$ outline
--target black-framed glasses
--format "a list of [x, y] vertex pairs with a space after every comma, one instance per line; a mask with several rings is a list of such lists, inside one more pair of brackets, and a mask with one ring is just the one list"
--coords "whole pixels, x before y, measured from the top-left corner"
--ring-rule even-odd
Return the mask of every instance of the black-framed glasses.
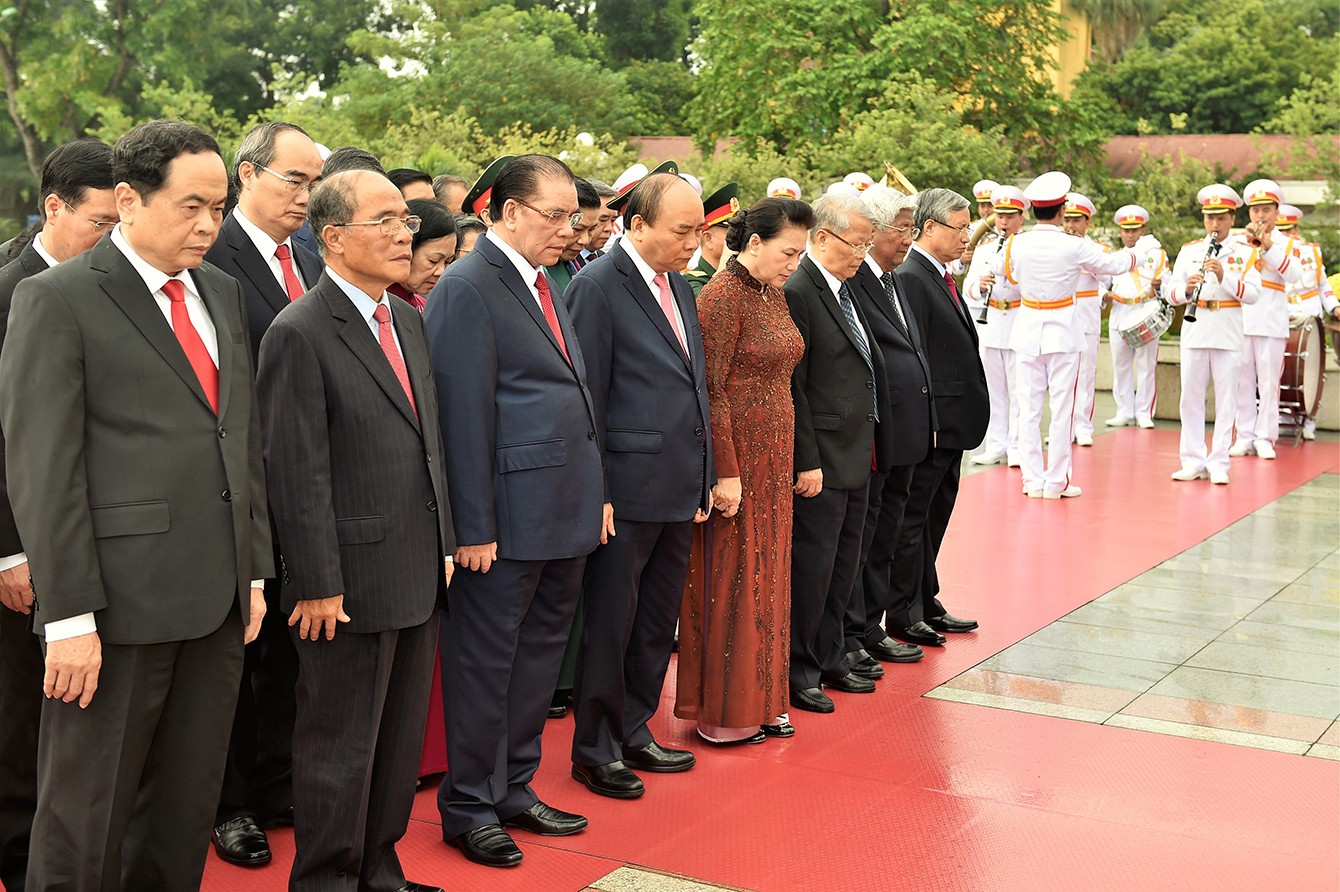
[[412, 234], [416, 234], [419, 230], [421, 225], [421, 218], [414, 215], [402, 217], [390, 215], [378, 219], [365, 221], [355, 221], [344, 223], [336, 223], [328, 224], [337, 227], [378, 225], [382, 234], [388, 236], [394, 236], [398, 234], [402, 225]]
[[847, 240], [835, 232], [829, 229], [820, 230], [827, 232], [835, 238], [852, 249], [854, 253], [859, 256], [863, 256], [868, 253], [873, 247], [873, 243], [869, 243], [862, 245], [857, 245]]
[[971, 227], [972, 223], [971, 221], [960, 227], [955, 227], [943, 221], [932, 218], [931, 217], [930, 222], [934, 222], [946, 228], [954, 231], [961, 236]]
[[296, 193], [301, 190], [305, 189], [309, 192], [319, 183], [319, 179], [312, 181], [304, 181], [295, 179], [287, 176], [264, 165], [256, 164], [252, 162], [256, 168], [270, 174], [285, 184], [290, 193]]
[[95, 232], [100, 234], [109, 231], [120, 221], [98, 221], [90, 220], [78, 211], [66, 200], [62, 198], [62, 202], [66, 208], [70, 213], [83, 220], [91, 226]]
[[574, 229], [584, 220], [584, 215], [580, 212], [565, 212], [560, 210], [546, 211], [541, 210], [526, 202], [519, 199], [513, 199], [519, 204], [533, 211], [541, 216], [552, 226], [561, 228], [565, 223]]

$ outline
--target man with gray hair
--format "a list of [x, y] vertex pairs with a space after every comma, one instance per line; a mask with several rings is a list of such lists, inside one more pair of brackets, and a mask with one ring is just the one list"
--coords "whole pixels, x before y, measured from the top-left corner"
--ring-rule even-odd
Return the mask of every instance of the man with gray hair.
[[889, 604], [891, 566], [914, 468], [929, 452], [935, 426], [934, 407], [930, 391], [930, 370], [915, 317], [896, 287], [894, 270], [903, 262], [912, 243], [912, 227], [915, 198], [876, 184], [861, 195], [873, 215], [875, 226], [873, 246], [852, 281], [854, 294], [885, 359], [890, 408], [887, 424], [896, 432], [888, 468], [871, 474], [865, 527], [861, 545], [860, 573], [845, 616], [846, 659], [854, 674], [873, 680], [884, 676], [880, 662], [915, 662], [924, 655], [920, 646], [895, 642], [883, 631], [883, 618]]
[[892, 440], [888, 386], [883, 356], [848, 282], [861, 267], [875, 237], [871, 213], [859, 196], [828, 194], [816, 201], [808, 254], [784, 287], [791, 316], [805, 343], [805, 353], [791, 376], [795, 415], [795, 493], [792, 562], [790, 704], [800, 710], [833, 713], [835, 705], [820, 684], [849, 693], [872, 693], [875, 682], [852, 673], [845, 658], [844, 619], [857, 575], [872, 465], [887, 469]]
[[986, 377], [979, 355], [977, 330], [947, 265], [960, 258], [969, 238], [971, 215], [968, 199], [948, 189], [930, 189], [918, 194], [913, 217], [915, 244], [894, 277], [900, 294], [912, 308], [930, 366], [936, 425], [931, 448], [914, 469], [903, 519], [893, 557], [890, 602], [885, 624], [890, 635], [911, 643], [938, 646], [945, 642], [943, 632], [969, 632], [978, 627], [976, 621], [951, 616], [936, 597], [939, 587], [935, 564], [957, 497], [962, 453], [980, 444], [990, 418]]

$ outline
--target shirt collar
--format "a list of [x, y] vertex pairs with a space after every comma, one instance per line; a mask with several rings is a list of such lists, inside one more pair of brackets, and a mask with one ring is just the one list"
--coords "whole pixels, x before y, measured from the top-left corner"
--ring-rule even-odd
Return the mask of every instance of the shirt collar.
[[177, 279], [183, 283], [188, 294], [198, 296], [200, 295], [186, 269], [181, 270], [174, 276], [170, 276], [152, 265], [135, 252], [122, 232], [119, 222], [114, 228], [110, 237], [113, 243], [124, 255], [143, 281], [152, 295], [162, 291], [164, 285], [171, 279]]
[[536, 282], [541, 273], [541, 269], [533, 266], [514, 248], [491, 229], [483, 236], [501, 250], [514, 266], [527, 286], [533, 294], [537, 293]]
[[59, 262], [45, 247], [41, 240], [42, 233], [40, 230], [33, 236], [32, 243], [34, 249], [50, 268], [57, 266]]
[[874, 272], [877, 277], [882, 277], [884, 271], [875, 259], [872, 254], [868, 252], [866, 255], [864, 262]]
[[346, 280], [327, 265], [325, 272], [330, 278], [352, 302], [367, 324], [373, 325], [373, 315], [376, 309], [385, 299], [385, 292], [379, 300], [375, 300], [363, 291]]
[[240, 226], [254, 244], [263, 259], [268, 260], [274, 257], [276, 249], [280, 244], [289, 245], [291, 255], [292, 249], [288, 238], [281, 242], [276, 242], [253, 222], [248, 219], [239, 206], [233, 209], [233, 213]]
[[631, 259], [643, 280], [653, 295], [658, 295], [659, 291], [654, 285], [653, 280], [657, 274], [638, 253], [631, 240], [626, 239], [621, 242], [624, 251]]
[[919, 245], [914, 243], [911, 248], [916, 251], [928, 259], [933, 265], [942, 278], [947, 272], [946, 266]]
[[814, 260], [815, 265], [818, 269], [828, 285], [835, 298], [838, 297], [842, 283], [817, 260]]

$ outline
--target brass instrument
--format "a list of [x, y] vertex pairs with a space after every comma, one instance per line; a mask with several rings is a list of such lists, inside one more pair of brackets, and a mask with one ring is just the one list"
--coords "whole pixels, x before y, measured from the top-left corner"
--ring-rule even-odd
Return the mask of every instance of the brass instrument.
[[1187, 308], [1184, 312], [1183, 322], [1197, 322], [1196, 313], [1201, 291], [1205, 280], [1204, 275], [1205, 266], [1209, 260], [1217, 256], [1222, 246], [1218, 239], [1217, 235], [1212, 235], [1211, 240], [1201, 267], [1200, 273], [1202, 277], [1198, 283], [1191, 297]]
[[964, 251], [971, 251], [981, 242], [988, 232], [994, 231], [996, 219], [996, 214], [993, 212], [982, 219], [973, 233]]
[[884, 185], [901, 192], [906, 195], [913, 195], [918, 191], [903, 174], [899, 171], [897, 167], [886, 161], [885, 164], [886, 174], [884, 178]]

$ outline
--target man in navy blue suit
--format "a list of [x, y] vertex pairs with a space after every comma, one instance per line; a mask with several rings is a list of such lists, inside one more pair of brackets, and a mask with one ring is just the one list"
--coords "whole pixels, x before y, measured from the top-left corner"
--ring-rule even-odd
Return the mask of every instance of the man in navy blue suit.
[[578, 210], [574, 178], [565, 163], [545, 155], [522, 155], [505, 163], [494, 182], [488, 213], [495, 224], [470, 255], [450, 268], [431, 293], [425, 318], [441, 410], [449, 492], [457, 542], [457, 580], [450, 589], [441, 655], [450, 771], [438, 794], [444, 838], [472, 860], [491, 866], [512, 866], [523, 857], [503, 825], [555, 837], [582, 831], [587, 819], [545, 805], [528, 785], [539, 765], [542, 730], [576, 603], [587, 555], [613, 532], [612, 509], [606, 498], [601, 454], [583, 357], [566, 308], [543, 272], [566, 248]]
[[680, 273], [697, 247], [705, 213], [697, 192], [674, 172], [649, 175], [629, 194], [623, 213], [625, 236], [608, 254], [587, 266], [570, 282], [565, 295], [583, 351], [605, 464], [608, 497], [619, 517], [619, 532], [589, 557], [584, 579], [585, 621], [574, 689], [573, 777], [600, 795], [634, 799], [644, 792], [643, 782], [632, 770], [669, 773], [687, 770], [694, 765], [694, 754], [658, 745], [647, 725], [658, 707], [688, 565], [693, 523], [707, 520], [712, 479], [704, 351], [692, 291]]

